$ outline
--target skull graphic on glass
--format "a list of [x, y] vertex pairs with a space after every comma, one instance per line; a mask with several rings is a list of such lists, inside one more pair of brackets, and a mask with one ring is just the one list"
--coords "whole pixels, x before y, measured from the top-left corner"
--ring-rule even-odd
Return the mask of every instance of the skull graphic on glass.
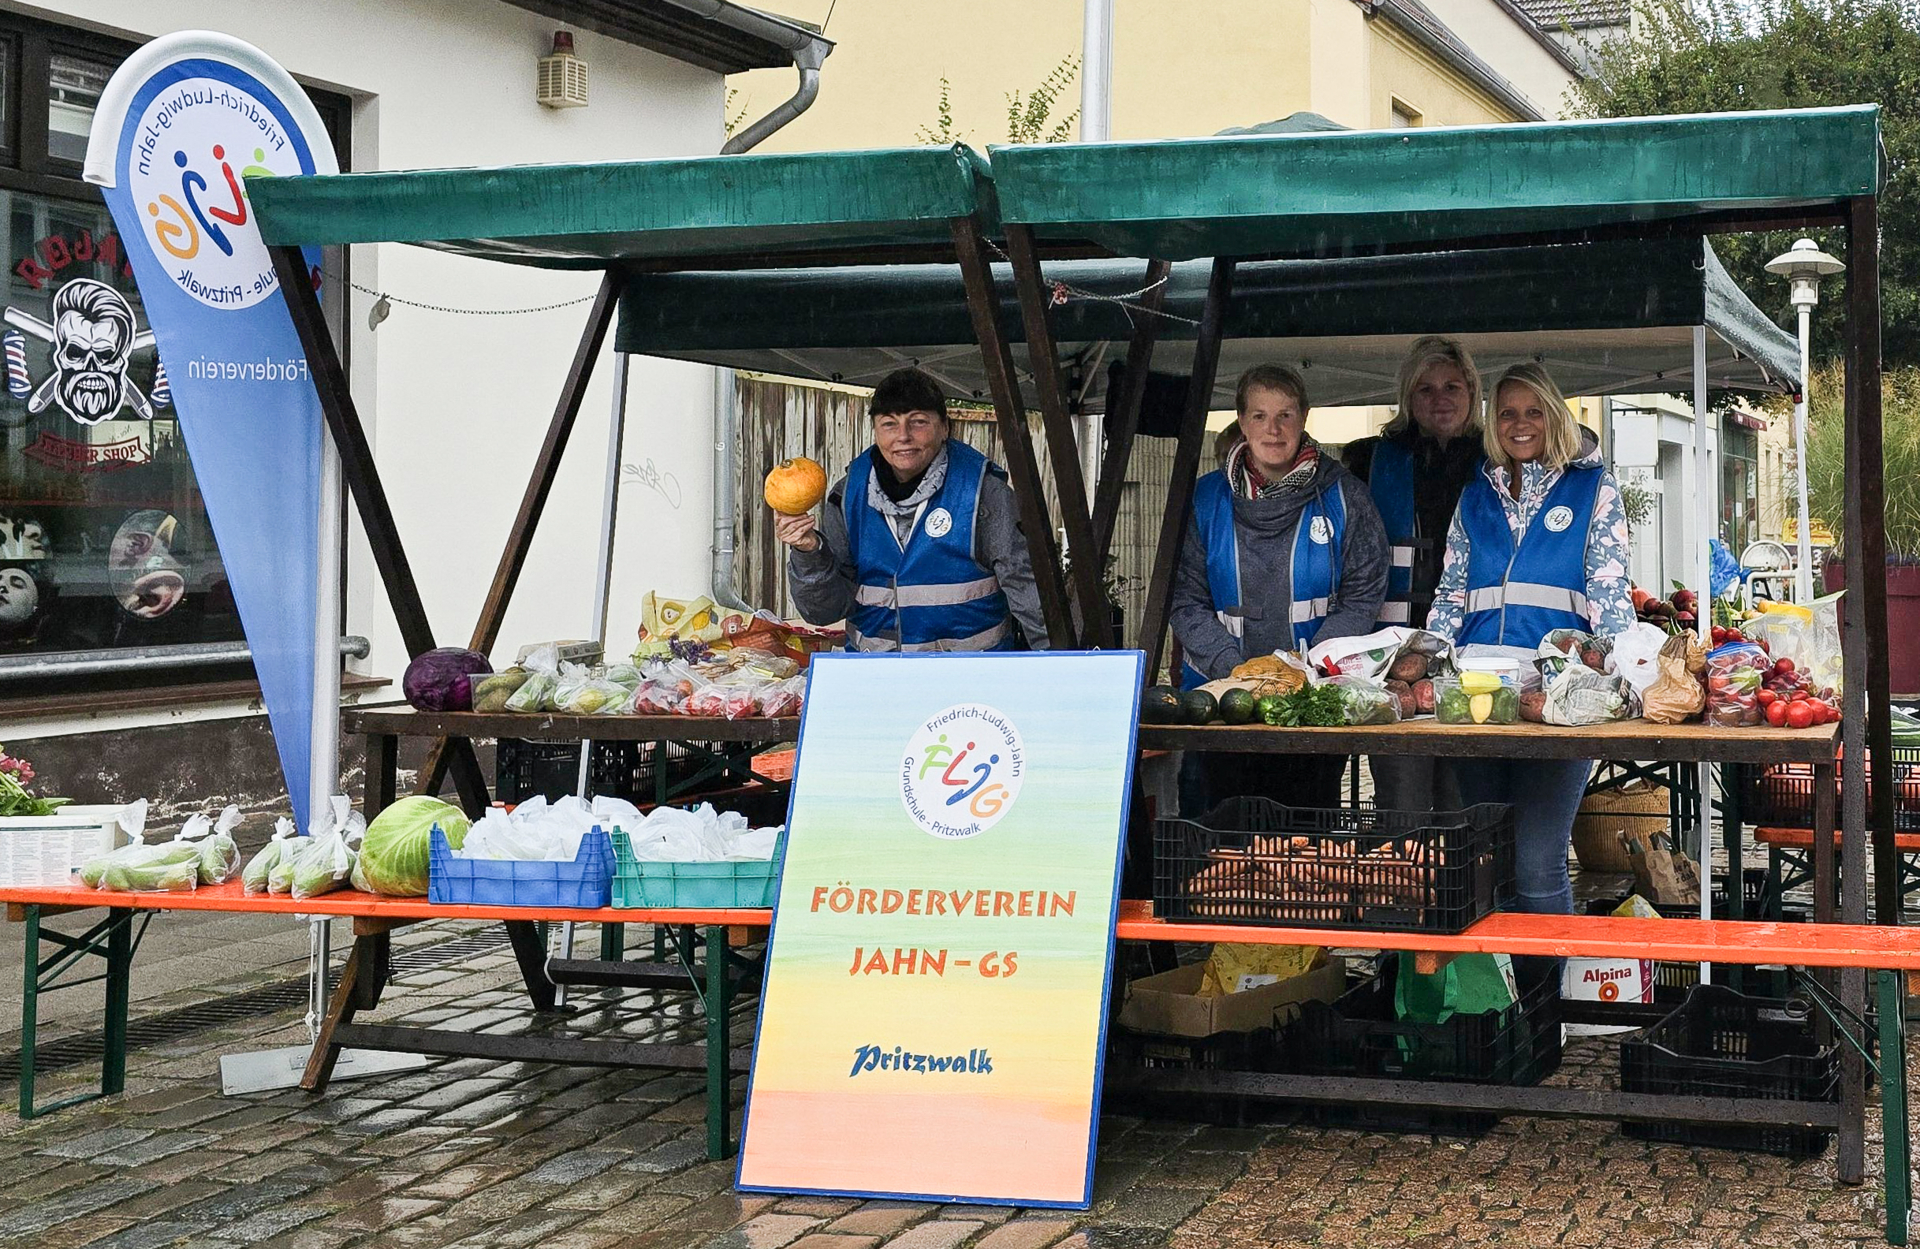
[[93, 425], [114, 416], [128, 400], [127, 369], [135, 338], [135, 317], [126, 299], [109, 285], [89, 279], [77, 279], [62, 286], [53, 299], [52, 373], [29, 400], [29, 411], [38, 414], [52, 401], [81, 424]]

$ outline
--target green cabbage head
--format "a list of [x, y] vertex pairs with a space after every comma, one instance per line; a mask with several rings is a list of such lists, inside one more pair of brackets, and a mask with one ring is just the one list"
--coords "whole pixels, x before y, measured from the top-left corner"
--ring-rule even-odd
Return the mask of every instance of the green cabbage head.
[[432, 827], [438, 823], [452, 848], [461, 847], [470, 822], [459, 808], [431, 796], [415, 795], [402, 798], [381, 812], [369, 823], [362, 843], [357, 874], [371, 891], [388, 896], [423, 896], [428, 893], [430, 836]]

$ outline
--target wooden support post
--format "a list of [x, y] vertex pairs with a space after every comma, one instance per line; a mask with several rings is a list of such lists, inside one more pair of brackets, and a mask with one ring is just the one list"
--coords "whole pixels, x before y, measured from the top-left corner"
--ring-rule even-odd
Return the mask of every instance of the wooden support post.
[[1832, 762], [1815, 764], [1812, 770], [1813, 862], [1814, 922], [1834, 922], [1836, 890], [1834, 851], [1836, 768]]
[[1154, 348], [1157, 341], [1171, 264], [1163, 260], [1149, 261], [1143, 284], [1147, 289], [1141, 297], [1118, 394], [1109, 392], [1106, 398], [1107, 442], [1093, 504], [1093, 530], [1103, 569], [1111, 544], [1134, 441], [1138, 430]]
[[368, 821], [393, 804], [397, 795], [398, 748], [399, 738], [395, 734], [371, 733], [366, 735], [362, 813]]
[[1010, 351], [996, 319], [998, 301], [978, 219], [966, 217], [952, 220], [952, 234], [967, 293], [968, 307], [1001, 430], [1007, 462], [1052, 649], [1073, 647], [1076, 637], [1057, 546]]
[[[1846, 283], [1845, 470], [1854, 495], [1844, 521], [1847, 583], [1844, 642], [1846, 720], [1842, 721], [1847, 785], [1872, 777], [1859, 794], [1864, 825], [1854, 825], [1851, 801], [1844, 806], [1845, 827], [1870, 829], [1874, 864], [1876, 923], [1901, 923], [1900, 859], [1897, 850], [1890, 711], [1890, 680], [1887, 614], [1885, 503], [1881, 381], [1881, 323], [1877, 200], [1864, 197], [1850, 200]], [[1843, 848], [1843, 873], [1853, 870]], [[1860, 923], [1866, 918], [1863, 896]]]
[[[617, 310], [625, 279], [620, 269], [606, 270], [568, 372], [468, 647], [488, 655], [495, 644], [542, 515], [608, 331]], [[448, 738], [435, 741], [421, 770], [417, 793], [437, 793], [446, 769]]]
[[531, 921], [505, 921], [505, 927], [533, 1009], [538, 1012], [550, 1012], [556, 1009], [556, 986], [546, 973], [547, 947], [535, 923]]
[[[434, 638], [373, 454], [299, 247], [276, 247], [269, 249], [279, 285], [306, 357], [318, 400], [342, 462], [343, 475], [354, 500], [409, 656], [435, 648]], [[488, 796], [484, 777], [470, 743], [462, 742], [451, 757], [454, 782], [469, 814], [476, 815], [486, 808]]]
[[1190, 517], [1192, 498], [1199, 468], [1227, 310], [1231, 298], [1235, 262], [1232, 257], [1215, 258], [1194, 353], [1193, 366], [1148, 593], [1140, 645], [1147, 652], [1146, 679], [1151, 684], [1159, 671], [1169, 614], [1172, 583]]
[[1080, 643], [1102, 649], [1112, 645], [1111, 617], [1104, 588], [1104, 562], [1094, 533], [1082, 469], [1061, 376], [1058, 353], [1047, 315], [1048, 297], [1029, 226], [1009, 224], [1005, 227], [1008, 253], [1025, 328], [1029, 362], [1033, 374], [1066, 536], [1071, 585], [1081, 615]]

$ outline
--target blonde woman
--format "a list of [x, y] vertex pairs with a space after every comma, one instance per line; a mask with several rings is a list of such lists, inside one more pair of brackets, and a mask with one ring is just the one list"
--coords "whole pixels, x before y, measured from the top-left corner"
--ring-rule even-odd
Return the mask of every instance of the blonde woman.
[[[1519, 364], [1504, 371], [1492, 389], [1493, 401], [1483, 434], [1486, 463], [1464, 491], [1449, 530], [1445, 561], [1427, 628], [1452, 639], [1468, 653], [1483, 646], [1532, 654], [1548, 631], [1564, 627], [1610, 634], [1623, 631], [1635, 621], [1628, 578], [1629, 533], [1617, 483], [1599, 455], [1597, 439], [1576, 422], [1558, 386], [1539, 365]], [[1516, 809], [1518, 909], [1546, 913], [1572, 913], [1567, 857], [1570, 833], [1592, 762], [1472, 758], [1455, 762], [1464, 801], [1509, 803]]]
[[[1417, 338], [1398, 371], [1398, 410], [1380, 435], [1354, 441], [1343, 450], [1343, 461], [1368, 487], [1386, 529], [1392, 561], [1378, 627], [1416, 625], [1426, 620], [1441, 573], [1447, 532], [1462, 493], [1481, 463], [1481, 382], [1470, 352], [1457, 341], [1437, 335]], [[1393, 810], [1419, 813], [1458, 809], [1460, 802], [1449, 761], [1425, 756], [1377, 755], [1369, 758], [1377, 805]]]

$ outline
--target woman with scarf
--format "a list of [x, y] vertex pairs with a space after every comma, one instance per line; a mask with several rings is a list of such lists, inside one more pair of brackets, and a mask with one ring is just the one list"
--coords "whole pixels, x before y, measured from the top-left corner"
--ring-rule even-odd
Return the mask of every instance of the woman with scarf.
[[[1305, 433], [1309, 400], [1301, 375], [1282, 365], [1258, 365], [1241, 376], [1235, 393], [1240, 435], [1223, 469], [1201, 477], [1174, 582], [1170, 622], [1185, 658], [1181, 684], [1188, 689], [1225, 676], [1250, 657], [1300, 649], [1331, 639], [1372, 632], [1385, 598], [1390, 560], [1385, 530], [1366, 486]], [[1343, 756], [1209, 753], [1197, 765], [1208, 805], [1241, 795], [1265, 796], [1294, 806], [1337, 806]]]
[[790, 548], [789, 581], [794, 604], [805, 620], [820, 625], [846, 620], [848, 651], [989, 651], [1015, 648], [1023, 631], [1027, 647], [1045, 649], [1048, 639], [1026, 541], [1018, 525], [1015, 501], [1004, 470], [964, 443], [950, 440], [945, 398], [931, 376], [905, 367], [880, 380], [870, 404], [874, 442], [829, 491], [818, 524], [812, 514], [776, 517], [775, 535]]

